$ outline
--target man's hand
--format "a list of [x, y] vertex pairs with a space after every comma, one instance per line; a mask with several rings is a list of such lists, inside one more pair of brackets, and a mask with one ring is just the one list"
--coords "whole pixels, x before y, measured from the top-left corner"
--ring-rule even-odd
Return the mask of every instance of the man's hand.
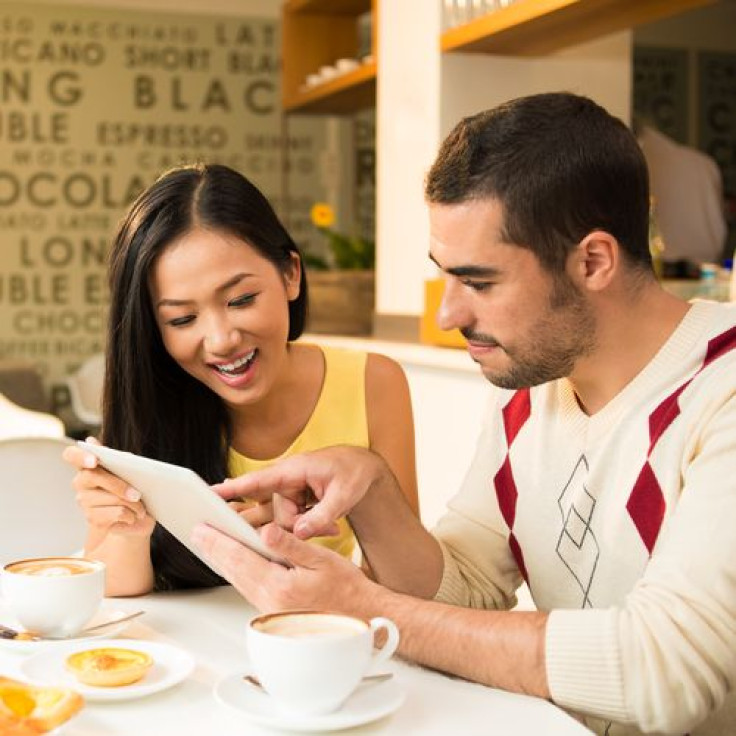
[[355, 565], [331, 551], [300, 540], [274, 523], [261, 527], [261, 538], [272, 553], [292, 564], [290, 568], [270, 561], [228, 536], [204, 524], [199, 524], [194, 531], [191, 539], [215, 569], [224, 577], [251, 603], [261, 611], [268, 612], [298, 608], [312, 608], [358, 614], [362, 608], [361, 601], [369, 600], [371, 587], [374, 586]]
[[336, 521], [351, 512], [371, 489], [381, 483], [397, 484], [386, 463], [379, 456], [367, 449], [347, 446], [335, 446], [288, 458], [269, 468], [224, 481], [212, 488], [227, 500], [238, 498], [248, 498], [263, 503], [274, 500], [273, 518], [278, 525], [292, 530], [299, 539], [336, 534]]

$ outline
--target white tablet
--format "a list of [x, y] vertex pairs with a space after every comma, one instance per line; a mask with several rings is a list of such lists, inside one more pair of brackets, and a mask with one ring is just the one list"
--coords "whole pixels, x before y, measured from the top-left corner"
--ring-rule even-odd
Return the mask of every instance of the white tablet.
[[141, 493], [142, 500], [151, 516], [155, 519], [192, 552], [206, 562], [191, 541], [191, 533], [196, 524], [203, 522], [219, 530], [270, 560], [284, 564], [284, 561], [274, 556], [262, 542], [257, 531], [224, 500], [196, 473], [190, 469], [137, 455], [81, 441], [77, 445], [96, 456], [104, 468], [121, 478]]

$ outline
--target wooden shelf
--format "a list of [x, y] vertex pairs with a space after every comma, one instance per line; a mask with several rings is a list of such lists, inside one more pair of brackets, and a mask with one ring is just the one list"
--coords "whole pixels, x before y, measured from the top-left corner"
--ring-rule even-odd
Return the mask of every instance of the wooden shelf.
[[716, 0], [518, 0], [509, 6], [490, 13], [469, 23], [448, 30], [441, 35], [441, 49], [446, 52], [481, 53], [527, 56], [542, 55], [644, 23], [650, 22], [697, 7], [712, 3]]
[[[376, 85], [376, 63], [363, 64], [355, 70], [335, 77], [321, 84], [305, 88], [307, 75], [318, 73], [322, 66], [332, 66], [340, 58], [358, 59], [359, 45], [358, 17], [367, 12], [373, 12], [373, 27], [376, 27], [376, 0], [290, 0], [282, 7], [282, 104], [285, 112], [311, 114], [350, 114], [375, 105]], [[372, 52], [375, 60], [375, 37], [372, 44]]]
[[343, 15], [356, 16], [371, 9], [371, 0], [289, 0], [284, 7], [284, 11], [288, 13], [321, 14]]
[[359, 68], [307, 90], [301, 91], [290, 100], [284, 100], [284, 111], [289, 112], [298, 112], [306, 114], [349, 114], [375, 105], [376, 83], [376, 64], [364, 64]]

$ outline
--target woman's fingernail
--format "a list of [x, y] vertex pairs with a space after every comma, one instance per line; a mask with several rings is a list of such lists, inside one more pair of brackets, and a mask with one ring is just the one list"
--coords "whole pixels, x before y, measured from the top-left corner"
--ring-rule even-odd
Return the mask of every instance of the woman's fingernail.
[[128, 500], [132, 502], [136, 502], [140, 500], [141, 496], [140, 492], [138, 492], [135, 488], [130, 487], [125, 490], [125, 496], [126, 500]]
[[85, 455], [82, 462], [84, 468], [92, 469], [96, 467], [97, 461], [96, 457], [93, 455]]

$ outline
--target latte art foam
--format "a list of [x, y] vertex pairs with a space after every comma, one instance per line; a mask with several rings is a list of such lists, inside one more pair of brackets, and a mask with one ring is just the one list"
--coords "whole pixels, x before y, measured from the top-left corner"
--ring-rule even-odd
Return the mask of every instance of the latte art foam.
[[60, 577], [83, 574], [92, 572], [95, 568], [94, 566], [72, 560], [48, 559], [42, 560], [31, 560], [15, 563], [7, 566], [6, 570], [11, 573], [35, 576], [48, 577]]
[[289, 614], [277, 615], [265, 618], [253, 625], [257, 630], [269, 634], [293, 638], [327, 638], [353, 636], [364, 633], [368, 628], [366, 624], [358, 619], [328, 614]]

